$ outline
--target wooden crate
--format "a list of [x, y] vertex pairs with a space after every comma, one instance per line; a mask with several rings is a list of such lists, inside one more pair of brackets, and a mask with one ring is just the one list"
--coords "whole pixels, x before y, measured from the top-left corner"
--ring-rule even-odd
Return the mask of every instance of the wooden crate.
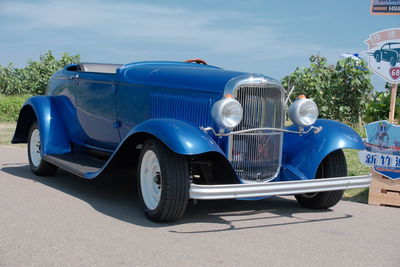
[[368, 204], [386, 206], [395, 206], [400, 207], [400, 179], [395, 180], [389, 179], [383, 176], [373, 172], [373, 175], [371, 185], [369, 189], [369, 193]]

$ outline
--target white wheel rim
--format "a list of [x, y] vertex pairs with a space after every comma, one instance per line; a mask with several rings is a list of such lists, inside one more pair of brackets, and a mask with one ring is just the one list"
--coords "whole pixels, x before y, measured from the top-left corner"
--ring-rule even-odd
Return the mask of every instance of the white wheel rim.
[[34, 167], [38, 167], [40, 165], [41, 159], [42, 159], [40, 150], [41, 148], [40, 137], [40, 133], [38, 129], [34, 129], [32, 132], [30, 141], [29, 145], [30, 147], [29, 148], [31, 161], [34, 166]]
[[162, 183], [161, 172], [159, 162], [156, 155], [152, 150], [149, 150], [144, 153], [141, 163], [140, 170], [140, 183], [143, 200], [146, 206], [150, 210], [154, 210], [158, 205], [160, 200], [161, 194]]

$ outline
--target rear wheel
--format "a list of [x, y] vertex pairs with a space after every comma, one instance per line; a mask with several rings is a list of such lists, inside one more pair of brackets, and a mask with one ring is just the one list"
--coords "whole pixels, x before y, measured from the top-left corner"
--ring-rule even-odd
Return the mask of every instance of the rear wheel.
[[185, 157], [177, 154], [172, 151], [159, 141], [154, 139], [149, 139], [144, 145], [140, 155], [138, 173], [138, 186], [139, 198], [147, 217], [151, 220], [159, 222], [170, 222], [179, 219], [185, 212], [189, 198], [189, 180], [188, 165]]
[[40, 131], [37, 122], [34, 122], [30, 129], [27, 148], [29, 164], [31, 169], [34, 174], [41, 176], [51, 176], [56, 172], [58, 168], [54, 165], [50, 163], [43, 160], [41, 152], [41, 142]]
[[[308, 208], [315, 209], [326, 209], [331, 207], [335, 205], [339, 202], [343, 195], [343, 190], [337, 190], [339, 191], [320, 192], [310, 193], [295, 195], [295, 197], [301, 206]], [[317, 173], [315, 179], [322, 179], [336, 177], [342, 177], [347, 176], [347, 165], [346, 160], [344, 154], [342, 150], [337, 150], [328, 155], [322, 162], [318, 168]]]
[[376, 62], [378, 62], [378, 64], [381, 60], [381, 56], [378, 52], [377, 54], [376, 52], [375, 57]]

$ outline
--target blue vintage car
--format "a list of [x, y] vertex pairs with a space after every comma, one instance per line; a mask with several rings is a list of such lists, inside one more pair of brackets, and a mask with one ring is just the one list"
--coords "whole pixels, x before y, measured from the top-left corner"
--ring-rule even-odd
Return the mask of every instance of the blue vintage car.
[[347, 176], [346, 162], [342, 149], [366, 149], [358, 134], [349, 127], [337, 121], [318, 119], [318, 106], [310, 99], [300, 97], [290, 105], [288, 114], [294, 125], [284, 127], [288, 98], [282, 85], [277, 81], [264, 75], [230, 71], [208, 65], [199, 58], [186, 62], [140, 62], [123, 65], [90, 63], [72, 64], [57, 72], [50, 78], [46, 95], [30, 97], [21, 109], [13, 143], [27, 143], [30, 168], [37, 175], [53, 175], [59, 167], [85, 179], [92, 179], [107, 171], [111, 177], [122, 170], [130, 172], [137, 180], [138, 194], [146, 215], [153, 221], [173, 221], [179, 219], [184, 213], [189, 200], [230, 199], [258, 199], [281, 194], [294, 195], [301, 205], [308, 208], [323, 209], [333, 206], [340, 200], [344, 189], [366, 187], [370, 185], [370, 175], [353, 177]]
[[400, 43], [396, 43], [392, 42], [393, 43], [387, 43], [385, 44], [379, 49], [374, 52], [374, 56], [375, 60], [379, 63], [381, 60], [389, 62], [392, 67], [396, 66], [397, 62], [400, 62]]

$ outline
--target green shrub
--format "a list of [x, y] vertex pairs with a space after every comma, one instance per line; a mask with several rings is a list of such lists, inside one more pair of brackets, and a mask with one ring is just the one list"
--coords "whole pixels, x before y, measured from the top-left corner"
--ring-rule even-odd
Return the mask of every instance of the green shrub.
[[26, 99], [30, 97], [30, 95], [7, 96], [1, 95], [0, 95], [0, 122], [15, 122], [17, 121], [20, 110]]
[[4, 67], [0, 65], [0, 94], [7, 95], [18, 95], [22, 94], [39, 95], [44, 94], [48, 82], [51, 76], [55, 72], [72, 63], [77, 63], [80, 59], [80, 55], [74, 55], [72, 56], [67, 53], [63, 53], [60, 59], [58, 61], [54, 56], [50, 50], [41, 56], [39, 61], [29, 61], [27, 66], [24, 68], [15, 68], [12, 63], [11, 63]]
[[335, 66], [328, 64], [326, 58], [313, 55], [310, 58], [310, 67], [302, 68], [298, 68], [291, 74], [283, 78], [282, 83], [285, 88], [291, 88], [294, 84], [295, 90], [292, 96], [297, 96], [300, 94], [304, 94], [315, 101], [319, 108], [320, 117], [330, 119], [341, 121], [352, 125], [356, 125], [364, 115], [366, 109], [366, 105], [373, 87], [370, 81], [370, 73], [367, 69], [364, 61], [357, 61], [350, 58], [338, 61]]
[[[386, 90], [382, 92], [376, 92], [372, 93], [371, 97], [371, 101], [368, 103], [366, 111], [364, 118], [364, 122], [369, 123], [380, 120], [387, 120], [389, 115], [390, 107], [390, 102], [391, 96], [389, 88], [388, 90], [389, 85], [386, 85]], [[397, 96], [395, 110], [395, 119], [400, 119], [400, 97]]]

